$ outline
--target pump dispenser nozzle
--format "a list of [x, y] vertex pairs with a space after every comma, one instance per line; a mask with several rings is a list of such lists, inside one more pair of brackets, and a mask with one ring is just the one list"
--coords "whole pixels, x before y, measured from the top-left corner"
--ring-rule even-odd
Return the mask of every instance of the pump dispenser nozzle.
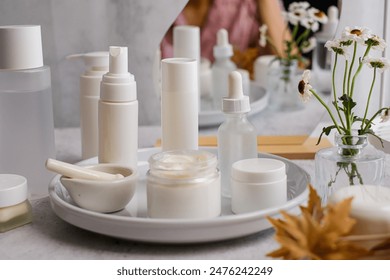
[[228, 97], [223, 98], [223, 107], [222, 109], [224, 113], [246, 113], [250, 111], [250, 106], [249, 97], [244, 94], [242, 88], [242, 76], [238, 71], [234, 71], [229, 74], [229, 86]]
[[108, 71], [109, 57], [109, 53], [107, 52], [92, 52], [88, 53], [85, 53], [69, 55], [65, 58], [69, 60], [78, 59], [83, 59], [84, 62], [87, 69], [87, 71], [103, 71], [107, 72]]
[[233, 55], [233, 51], [232, 46], [229, 42], [228, 37], [228, 33], [226, 29], [219, 29], [217, 33], [217, 43], [214, 47], [213, 51], [214, 57], [229, 57]]
[[127, 47], [121, 47], [111, 46], [109, 49], [109, 53], [110, 57], [109, 62], [109, 72], [113, 74], [127, 74], [128, 72], [128, 62]]
[[338, 25], [339, 19], [338, 21], [339, 12], [338, 8], [335, 6], [330, 6], [327, 11], [328, 21], [327, 23], [323, 25], [323, 28], [321, 33], [326, 34], [330, 37], [333, 37], [336, 31]]

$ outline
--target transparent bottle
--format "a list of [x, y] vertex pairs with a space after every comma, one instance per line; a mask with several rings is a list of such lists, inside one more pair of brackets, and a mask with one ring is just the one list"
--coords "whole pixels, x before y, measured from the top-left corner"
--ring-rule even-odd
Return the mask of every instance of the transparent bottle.
[[339, 189], [351, 185], [380, 185], [384, 177], [384, 172], [385, 160], [383, 152], [377, 150], [372, 146], [368, 144], [367, 135], [357, 135], [356, 131], [353, 135], [345, 135], [335, 134], [335, 141], [336, 147], [326, 148], [317, 152], [315, 158], [315, 177], [316, 181], [315, 186], [319, 193], [323, 203], [326, 203], [331, 195]]
[[53, 174], [45, 169], [46, 158], [55, 158], [54, 131], [52, 101], [50, 68], [43, 65], [41, 34], [40, 26], [32, 25], [22, 26], [0, 26], [0, 160], [0, 173], [7, 173], [20, 174], [28, 179], [30, 198], [35, 199], [46, 196], [49, 192], [47, 187]]
[[230, 182], [231, 168], [233, 163], [239, 160], [253, 158], [257, 158], [257, 143], [256, 128], [247, 120], [247, 114], [250, 110], [249, 98], [242, 93], [242, 81], [240, 73], [234, 70], [229, 76], [229, 96], [223, 99], [223, 112], [225, 113], [226, 119], [224, 123], [222, 123], [218, 130], [218, 157], [221, 174], [221, 180], [222, 196], [227, 197], [231, 197], [231, 186]]
[[215, 60], [213, 64], [211, 69], [212, 73], [212, 91], [213, 105], [214, 109], [219, 110], [221, 107], [221, 101], [228, 91], [228, 77], [231, 72], [237, 69], [237, 66], [230, 60], [233, 54], [233, 50], [231, 46], [228, 41], [228, 32], [224, 29], [220, 29], [217, 34], [217, 45], [215, 46], [213, 51]]

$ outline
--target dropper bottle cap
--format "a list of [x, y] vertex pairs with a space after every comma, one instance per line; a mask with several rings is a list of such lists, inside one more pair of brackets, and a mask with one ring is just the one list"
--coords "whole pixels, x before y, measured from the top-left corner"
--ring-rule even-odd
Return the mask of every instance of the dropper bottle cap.
[[229, 90], [228, 97], [223, 98], [222, 111], [225, 113], [246, 113], [250, 111], [250, 104], [249, 97], [243, 94], [242, 83], [242, 76], [238, 71], [234, 71], [229, 74], [228, 83], [229, 81]]
[[114, 102], [124, 102], [133, 101], [137, 99], [136, 87], [136, 83], [133, 75], [128, 72], [128, 51], [127, 47], [110, 46], [109, 51], [109, 72], [103, 76], [101, 87], [100, 99], [103, 101]]
[[233, 49], [231, 44], [229, 44], [228, 33], [226, 29], [219, 29], [217, 33], [217, 43], [214, 47], [213, 50], [213, 54], [215, 58], [218, 57], [231, 57], [233, 54]]
[[328, 21], [327, 23], [323, 25], [322, 32], [320, 32], [329, 36], [329, 37], [333, 37], [336, 32], [338, 26], [339, 18], [338, 20], [339, 12], [339, 11], [337, 7], [335, 6], [330, 6], [327, 11]]

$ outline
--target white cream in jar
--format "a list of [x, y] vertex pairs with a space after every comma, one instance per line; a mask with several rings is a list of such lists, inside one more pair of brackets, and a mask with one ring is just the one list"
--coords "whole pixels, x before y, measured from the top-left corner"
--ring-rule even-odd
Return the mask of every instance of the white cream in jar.
[[157, 153], [149, 158], [150, 169], [147, 175], [147, 196], [148, 216], [152, 218], [186, 219], [211, 218], [219, 216], [221, 212], [221, 202], [220, 175], [217, 166], [217, 159], [215, 155], [205, 151], [195, 150], [179, 150]]

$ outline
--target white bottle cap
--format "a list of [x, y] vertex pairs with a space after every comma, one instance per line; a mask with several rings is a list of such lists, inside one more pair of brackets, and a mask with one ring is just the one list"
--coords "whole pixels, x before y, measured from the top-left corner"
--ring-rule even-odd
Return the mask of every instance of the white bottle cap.
[[92, 52], [88, 53], [78, 54], [73, 54], [66, 57], [66, 58], [70, 60], [73, 59], [77, 59], [81, 58], [84, 62], [87, 69], [90, 70], [96, 70], [100, 71], [103, 70], [107, 70], [108, 72], [109, 58], [109, 53], [107, 52]]
[[127, 102], [137, 100], [136, 83], [133, 75], [128, 72], [128, 48], [126, 47], [110, 46], [109, 51], [109, 72], [104, 75], [101, 83], [101, 87], [100, 98], [102, 101], [115, 102]]
[[183, 25], [174, 27], [173, 32], [173, 56], [177, 58], [187, 58], [196, 59], [199, 64], [200, 62], [200, 29], [196, 26]]
[[328, 9], [327, 13], [328, 19], [327, 23], [323, 25], [322, 31], [321, 33], [325, 34], [330, 37], [333, 37], [336, 32], [338, 25], [339, 20], [338, 17], [339, 11], [337, 7], [335, 6], [330, 6]]
[[236, 180], [236, 181], [254, 184], [260, 184], [276, 182], [286, 178], [286, 168], [285, 163], [279, 160], [267, 158], [255, 158], [251, 159], [246, 159], [235, 162], [232, 166], [231, 175], [232, 179]]
[[242, 83], [242, 79], [241, 75], [238, 71], [234, 71], [229, 74], [229, 92], [228, 97], [223, 98], [222, 111], [225, 113], [246, 113], [250, 111], [250, 104], [249, 97], [243, 94]]
[[162, 92], [172, 92], [176, 93], [185, 94], [189, 92], [197, 92], [198, 88], [198, 68], [196, 59], [182, 58], [168, 58], [162, 60], [162, 79], [161, 84], [162, 88]]
[[23, 69], [29, 69], [43, 67], [42, 41], [41, 38], [41, 27], [38, 25], [15, 25], [11, 26], [0, 26], [0, 69], [18, 70]]
[[214, 47], [213, 50], [213, 54], [215, 58], [220, 57], [231, 57], [233, 54], [233, 49], [231, 44], [229, 44], [228, 35], [228, 34], [227, 30], [223, 29], [220, 29], [217, 33], [217, 43]]
[[0, 174], [0, 208], [12, 206], [21, 203], [27, 199], [28, 194], [27, 185], [27, 181], [25, 177], [19, 175], [11, 174]]

